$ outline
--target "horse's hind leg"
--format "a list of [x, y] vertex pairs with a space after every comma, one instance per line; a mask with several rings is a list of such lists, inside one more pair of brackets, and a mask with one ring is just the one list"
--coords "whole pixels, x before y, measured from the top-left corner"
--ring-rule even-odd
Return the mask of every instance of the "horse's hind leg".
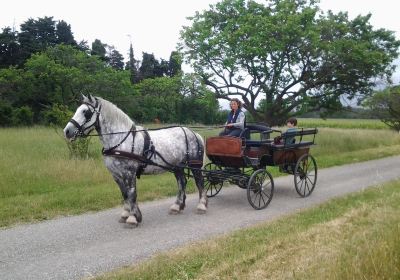
[[178, 187], [178, 192], [177, 197], [175, 202], [170, 208], [170, 214], [176, 214], [178, 213], [185, 208], [186, 193], [185, 192], [187, 181], [185, 177], [184, 170], [182, 169], [178, 169], [174, 171], [174, 174], [176, 178]]
[[198, 189], [199, 195], [199, 202], [197, 206], [197, 213], [202, 214], [206, 213], [208, 201], [207, 194], [205, 193], [207, 193], [204, 187], [204, 181], [203, 177], [202, 172], [201, 170], [192, 169], [192, 172], [195, 179], [196, 185]]

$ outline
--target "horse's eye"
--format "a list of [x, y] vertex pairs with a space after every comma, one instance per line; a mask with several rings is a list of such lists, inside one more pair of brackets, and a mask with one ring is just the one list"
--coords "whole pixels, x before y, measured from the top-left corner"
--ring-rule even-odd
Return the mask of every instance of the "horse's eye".
[[89, 120], [92, 116], [92, 111], [88, 110], [84, 110], [83, 113], [86, 119]]

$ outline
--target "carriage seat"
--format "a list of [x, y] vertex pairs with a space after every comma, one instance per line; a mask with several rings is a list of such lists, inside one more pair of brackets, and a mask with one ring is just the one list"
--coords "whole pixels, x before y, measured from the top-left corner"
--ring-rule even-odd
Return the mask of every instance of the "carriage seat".
[[[272, 131], [270, 127], [267, 124], [263, 123], [246, 123], [246, 125], [240, 136], [242, 138], [245, 140], [245, 146], [248, 147], [259, 147], [263, 145], [265, 145], [271, 142], [270, 138], [270, 134]], [[259, 134], [260, 136], [260, 140], [257, 140], [251, 139], [251, 133], [255, 134]]]
[[273, 140], [271, 139], [267, 139], [265, 140], [246, 140], [245, 142], [245, 146], [248, 147], [258, 147], [271, 144], [272, 142], [273, 144]]
[[222, 156], [237, 157], [241, 157], [243, 153], [242, 145], [243, 146], [242, 138], [229, 136], [219, 136], [207, 138], [206, 143], [206, 152], [207, 156]]
[[272, 150], [277, 151], [275, 150], [293, 149], [304, 147], [308, 147], [312, 145], [314, 145], [314, 141], [304, 141], [300, 142], [291, 144], [278, 144], [270, 143], [269, 146]]

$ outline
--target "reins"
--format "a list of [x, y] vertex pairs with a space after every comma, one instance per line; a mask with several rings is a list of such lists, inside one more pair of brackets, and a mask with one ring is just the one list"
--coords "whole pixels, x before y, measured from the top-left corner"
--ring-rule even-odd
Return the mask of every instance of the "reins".
[[[105, 133], [94, 134], [90, 134], [82, 136], [80, 136], [84, 138], [87, 137], [97, 137], [109, 135], [125, 134], [126, 132], [129, 136], [129, 133], [134, 132], [154, 131], [172, 128], [178, 127], [182, 127], [184, 125], [173, 125], [164, 127], [157, 128], [153, 128], [145, 129], [147, 128], [131, 130], [115, 132]], [[184, 127], [195, 129], [200, 129], [211, 130], [219, 128], [222, 128], [223, 126], [208, 127], [198, 126], [186, 126]]]
[[[179, 125], [173, 125], [164, 127], [149, 129], [137, 129], [135, 124], [133, 123], [131, 127], [128, 131], [122, 131], [105, 133], [101, 133], [101, 128], [99, 122], [99, 118], [102, 105], [95, 97], [96, 103], [94, 106], [92, 104], [84, 102], [82, 103], [88, 106], [88, 110], [84, 112], [85, 120], [83, 124], [80, 124], [72, 118], [69, 121], [77, 128], [77, 132], [75, 134], [81, 137], [93, 137], [97, 136], [100, 137], [108, 135], [126, 134], [122, 140], [117, 144], [111, 147], [102, 149], [102, 154], [105, 156], [121, 157], [136, 160], [142, 163], [137, 172], [137, 177], [139, 178], [141, 174], [148, 165], [153, 165], [170, 171], [174, 171], [180, 168], [197, 166], [201, 166], [203, 162], [202, 160], [203, 156], [201, 149], [199, 140], [193, 130], [189, 129], [193, 134], [197, 143], [197, 155], [198, 159], [190, 160], [189, 149], [188, 136], [183, 126]], [[178, 165], [174, 165], [168, 162], [155, 148], [148, 132], [173, 128], [178, 128], [179, 126], [182, 130], [185, 138], [186, 148], [186, 153], [185, 160]], [[143, 150], [142, 154], [135, 154], [134, 149], [135, 137], [137, 132], [143, 132], [144, 142]], [[116, 149], [121, 146], [126, 141], [131, 134], [132, 136], [132, 146], [130, 152], [120, 150]], [[98, 133], [96, 134], [89, 134], [85, 135], [85, 131], [94, 126]], [[94, 113], [96, 113], [96, 118], [94, 122], [87, 127], [83, 127], [90, 122]], [[159, 157], [164, 164], [158, 164], [151, 159], [157, 157]], [[186, 127], [188, 128], [205, 129], [215, 129], [201, 126]]]

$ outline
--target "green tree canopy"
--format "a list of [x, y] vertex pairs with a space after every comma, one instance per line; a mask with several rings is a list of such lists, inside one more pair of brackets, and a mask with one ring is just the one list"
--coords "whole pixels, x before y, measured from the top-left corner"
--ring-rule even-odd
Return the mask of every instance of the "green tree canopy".
[[106, 44], [104, 44], [98, 39], [94, 39], [96, 40], [92, 42], [92, 45], [91, 54], [94, 55], [98, 56], [101, 60], [106, 61]]
[[108, 46], [107, 58], [108, 64], [108, 65], [117, 70], [123, 70], [124, 68], [124, 58], [121, 53], [117, 51], [114, 47], [115, 46]]
[[[289, 115], [318, 110], [340, 107], [340, 98], [344, 93], [351, 99], [357, 94], [369, 94], [374, 86], [374, 77], [389, 78], [395, 69], [391, 64], [398, 55], [399, 41], [395, 39], [394, 32], [382, 29], [374, 30], [369, 21], [372, 15], [358, 16], [351, 21], [346, 13], [335, 14], [330, 11], [326, 14], [319, 10], [316, 0], [268, 0], [265, 5], [251, 0], [224, 0], [191, 18], [191, 26], [184, 27], [181, 33], [181, 50], [187, 60], [213, 91], [217, 98], [229, 99], [233, 97], [240, 97], [244, 102], [245, 107], [255, 119], [265, 121], [273, 125], [283, 123]], [[264, 100], [263, 106], [257, 108], [258, 100]]]
[[67, 23], [64, 21], [62, 20], [57, 23], [56, 28], [57, 44], [63, 44], [77, 46], [77, 44], [74, 38], [73, 34], [71, 30], [71, 26]]
[[20, 50], [19, 45], [17, 39], [17, 32], [11, 30], [11, 28], [7, 27], [3, 28], [2, 32], [0, 34], [0, 68], [5, 68], [11, 65], [17, 65], [19, 57], [19, 52]]
[[365, 100], [364, 105], [370, 108], [374, 112], [375, 116], [382, 120], [386, 124], [393, 129], [400, 132], [400, 85], [391, 87], [390, 87], [382, 91], [377, 92], [369, 98]]

